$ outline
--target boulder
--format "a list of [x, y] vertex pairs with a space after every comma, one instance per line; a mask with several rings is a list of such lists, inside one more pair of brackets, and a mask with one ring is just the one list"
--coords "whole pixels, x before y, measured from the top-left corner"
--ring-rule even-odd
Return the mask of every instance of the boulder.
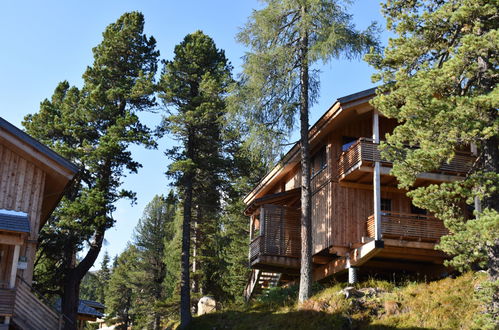
[[364, 296], [364, 293], [358, 290], [353, 287], [347, 287], [345, 288], [338, 293], [343, 294], [344, 294], [346, 299], [353, 298], [360, 298]]
[[209, 296], [203, 296], [198, 302], [197, 316], [198, 315], [202, 315], [215, 312], [216, 310], [216, 302], [214, 298]]

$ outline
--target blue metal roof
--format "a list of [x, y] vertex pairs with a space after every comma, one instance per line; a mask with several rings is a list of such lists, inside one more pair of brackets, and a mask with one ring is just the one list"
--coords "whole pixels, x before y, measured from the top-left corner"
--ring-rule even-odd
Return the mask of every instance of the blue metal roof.
[[[81, 315], [88, 315], [92, 316], [99, 317], [99, 318], [104, 316], [104, 314], [91, 307], [84, 303], [87, 300], [79, 300], [78, 309], [77, 313]], [[55, 309], [59, 311], [60, 313], [61, 309], [61, 301], [59, 298], [54, 305]]]
[[11, 211], [5, 210], [0, 210], [0, 230], [3, 230], [15, 232], [29, 233], [30, 229], [28, 215], [24, 213], [15, 213]]

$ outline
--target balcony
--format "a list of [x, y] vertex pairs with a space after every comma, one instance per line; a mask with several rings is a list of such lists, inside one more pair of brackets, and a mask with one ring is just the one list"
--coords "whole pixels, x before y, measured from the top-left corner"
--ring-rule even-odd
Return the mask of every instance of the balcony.
[[[382, 158], [378, 149], [378, 145], [368, 138], [360, 138], [347, 150], [339, 157], [338, 164], [338, 179], [346, 181], [357, 181], [365, 176], [366, 172], [372, 172], [372, 164], [376, 161], [381, 162], [383, 170], [381, 174], [388, 174], [389, 169], [392, 165], [391, 162]], [[476, 158], [469, 153], [463, 152], [458, 152], [450, 163], [443, 165], [433, 172], [447, 174], [445, 177], [434, 175], [435, 173], [420, 176], [435, 181], [447, 181], [448, 175], [457, 176], [463, 176], [470, 170]]]
[[[420, 241], [430, 242], [435, 243], [439, 241], [441, 237], [448, 234], [448, 232], [442, 221], [430, 216], [417, 214], [390, 212], [382, 212], [381, 219], [381, 233], [383, 239], [391, 238], [394, 239]], [[375, 226], [374, 215], [371, 215], [367, 220], [366, 224], [368, 237], [375, 238]]]
[[261, 206], [260, 211], [260, 220], [261, 218], [259, 233], [250, 243], [249, 260], [250, 266], [255, 269], [270, 270], [295, 269], [299, 267], [299, 261], [301, 248], [300, 229], [300, 214], [299, 210], [283, 206], [267, 204]]

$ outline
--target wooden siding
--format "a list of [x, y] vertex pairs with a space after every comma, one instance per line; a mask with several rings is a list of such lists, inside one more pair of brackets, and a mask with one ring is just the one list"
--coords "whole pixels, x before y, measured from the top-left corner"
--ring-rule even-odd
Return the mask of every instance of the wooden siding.
[[[342, 170], [340, 160], [346, 153], [342, 151], [343, 137], [350, 137], [356, 138], [365, 137], [369, 139], [372, 135], [372, 115], [370, 111], [357, 116], [339, 128], [331, 131], [318, 143], [313, 146], [313, 150], [319, 150], [324, 144], [327, 148], [327, 167], [313, 177], [311, 181], [312, 197], [312, 250], [313, 254], [333, 248], [351, 248], [362, 241], [362, 237], [368, 236], [366, 221], [373, 213], [373, 197], [372, 182], [367, 181], [359, 187], [340, 184], [338, 177]], [[411, 213], [411, 201], [404, 192], [393, 187], [386, 189], [382, 187], [381, 198], [391, 199], [391, 212]], [[284, 178], [268, 190], [272, 192], [292, 189], [299, 187], [300, 167], [298, 163]], [[380, 133], [381, 139], [397, 125], [396, 121], [380, 116]], [[352, 163], [356, 162], [363, 157], [379, 158], [379, 151], [367, 147], [363, 150], [359, 150], [358, 157], [352, 157]], [[252, 246], [256, 250], [256, 241]], [[374, 146], [371, 142], [370, 146]]]
[[45, 329], [49, 330], [60, 329], [62, 322], [61, 316], [54, 311], [37, 298], [32, 292], [28, 284], [21, 279], [19, 279], [17, 284], [16, 296], [14, 310], [14, 321], [23, 328], [34, 329]]
[[[448, 231], [445, 227], [442, 221], [431, 216], [403, 213], [390, 212], [382, 215], [381, 220], [382, 236], [384, 239], [389, 238], [424, 241], [438, 242], [443, 235], [447, 235]], [[374, 216], [370, 215], [366, 222], [368, 237], [374, 237]]]
[[262, 234], [254, 239], [250, 244], [250, 264], [260, 256], [267, 256], [300, 257], [301, 242], [300, 235], [300, 212], [294, 209], [288, 207], [266, 204], [261, 207], [260, 215], [261, 217]]
[[45, 185], [45, 172], [27, 160], [3, 145], [0, 145], [0, 208], [24, 212], [28, 214], [30, 223], [30, 234], [27, 242], [21, 248], [20, 255], [28, 257], [28, 269], [18, 271], [28, 283], [31, 283], [33, 271], [33, 266], [40, 223], [41, 210]]
[[0, 316], [10, 316], [13, 314], [16, 291], [17, 290], [13, 289], [0, 288]]

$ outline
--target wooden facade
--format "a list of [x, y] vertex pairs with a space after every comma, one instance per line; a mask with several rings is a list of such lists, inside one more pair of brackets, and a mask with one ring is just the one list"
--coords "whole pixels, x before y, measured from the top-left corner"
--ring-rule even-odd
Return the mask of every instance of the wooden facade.
[[[396, 127], [396, 121], [382, 116], [368, 103], [374, 95], [374, 89], [341, 98], [312, 126], [309, 133], [312, 152], [312, 233], [314, 276], [316, 280], [342, 272], [353, 267], [387, 267], [395, 269], [412, 269], [411, 262], [421, 262], [441, 266], [445, 256], [433, 247], [447, 232], [441, 221], [415, 207], [404, 190], [397, 189], [397, 179], [390, 174], [391, 163], [381, 158], [378, 148], [379, 142]], [[299, 146], [295, 145], [276, 166], [244, 200], [247, 205], [246, 214], [253, 218], [260, 200], [278, 200], [281, 206], [286, 204], [276, 196], [283, 196], [292, 191], [299, 191], [300, 181]], [[459, 152], [451, 162], [430, 173], [424, 173], [417, 177], [416, 186], [461, 179], [471, 167], [474, 160], [472, 153]], [[253, 263], [259, 256], [253, 245], [250, 257], [250, 266], [255, 269], [265, 269], [265, 262]], [[300, 206], [298, 197], [291, 206], [298, 214]], [[263, 228], [272, 228], [273, 224], [265, 223], [274, 219], [263, 219]], [[281, 272], [285, 273], [289, 267], [283, 260]], [[273, 271], [279, 271], [279, 266], [273, 263]], [[253, 242], [260, 237], [251, 237]]]
[[[39, 231], [44, 224], [62, 196], [66, 187], [77, 173], [77, 167], [61, 157], [51, 150], [4, 120], [0, 117], [0, 316], [7, 325], [12, 320], [22, 327], [35, 319], [41, 324], [40, 317], [47, 321], [47, 328], [54, 329], [52, 322], [54, 312], [38, 300], [32, 292], [30, 285], [32, 281], [35, 256]], [[20, 230], [20, 225], [16, 221], [26, 221], [25, 226], [28, 230]], [[59, 319], [55, 318], [54, 325], [59, 324]]]

